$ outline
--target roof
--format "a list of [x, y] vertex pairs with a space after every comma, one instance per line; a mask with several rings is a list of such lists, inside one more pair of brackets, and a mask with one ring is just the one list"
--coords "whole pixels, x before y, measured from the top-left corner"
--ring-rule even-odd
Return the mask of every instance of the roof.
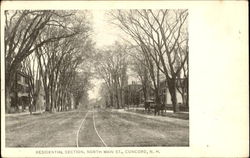
[[[160, 81], [160, 87], [164, 86], [168, 87], [168, 85], [166, 83], [166, 79], [162, 81]], [[187, 78], [179, 78], [175, 80], [177, 81], [181, 81], [182, 82], [187, 81]], [[180, 82], [176, 82], [177, 86], [180, 86]]]

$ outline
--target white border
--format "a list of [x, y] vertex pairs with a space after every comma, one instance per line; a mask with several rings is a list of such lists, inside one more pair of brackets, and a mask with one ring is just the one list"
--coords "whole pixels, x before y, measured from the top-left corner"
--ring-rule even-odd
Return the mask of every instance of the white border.
[[[35, 1], [14, 1], [5, 1], [1, 3], [1, 19], [4, 19], [3, 11], [9, 9], [114, 9], [167, 8], [189, 8], [190, 59], [190, 147], [168, 147], [126, 148], [45, 148], [5, 148], [4, 129], [4, 100], [4, 53], [3, 42], [4, 22], [1, 23], [1, 91], [1, 110], [1, 132], [2, 157], [70, 157], [68, 156], [80, 157], [92, 156], [99, 157], [164, 157], [210, 157], [214, 156], [233, 157], [248, 157], [249, 136], [248, 121], [249, 116], [248, 97], [249, 95], [248, 86], [248, 10], [246, 1], [237, 2], [233, 1], [228, 2], [220, 1], [216, 2], [212, 1], [201, 2], [195, 1], [191, 2], [181, 1], [174, 2], [158, 1], [91, 1], [80, 2], [78, 1], [47, 1], [43, 2]], [[139, 149], [154, 150], [159, 150], [160, 153], [150, 154], [128, 154], [122, 155], [118, 153], [114, 154], [39, 154], [35, 152], [39, 150], [50, 151], [55, 150], [64, 151], [68, 150], [72, 151], [77, 150], [86, 151], [93, 150], [122, 150], [135, 150]]]

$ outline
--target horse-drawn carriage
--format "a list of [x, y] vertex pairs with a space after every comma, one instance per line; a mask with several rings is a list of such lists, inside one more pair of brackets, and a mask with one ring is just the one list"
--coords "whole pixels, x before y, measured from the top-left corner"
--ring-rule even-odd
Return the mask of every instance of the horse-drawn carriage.
[[152, 108], [153, 110], [154, 108], [154, 112], [155, 116], [157, 113], [159, 116], [161, 110], [162, 113], [162, 115], [164, 110], [166, 113], [166, 108], [165, 104], [161, 103], [156, 104], [154, 100], [150, 99], [148, 101], [147, 99], [144, 103], [145, 109], [145, 111], [150, 112]]

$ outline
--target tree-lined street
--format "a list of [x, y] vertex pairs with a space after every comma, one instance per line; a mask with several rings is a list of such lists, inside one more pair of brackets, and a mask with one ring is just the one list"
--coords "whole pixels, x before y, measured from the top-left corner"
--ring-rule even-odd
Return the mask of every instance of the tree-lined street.
[[248, 10], [247, 1], [222, 1], [218, 0], [201, 2], [167, 1], [63, 1], [24, 1], [2, 0], [1, 5], [1, 136], [1, 158], [24, 157], [157, 157], [249, 157], [249, 105], [248, 72], [249, 40], [248, 21], [247, 16]]
[[[118, 10], [92, 10], [4, 10], [5, 24], [4, 50], [5, 54], [5, 104], [6, 124], [5, 129], [6, 147], [107, 147], [156, 146], [189, 146], [189, 137], [188, 70], [188, 9], [136, 9]], [[112, 35], [111, 43], [104, 45], [107, 39], [103, 32]], [[110, 33], [111, 30], [116, 30], [115, 34]], [[105, 25], [111, 27], [106, 29]]]
[[188, 120], [165, 118], [160, 120], [145, 117], [131, 113], [117, 110], [86, 110], [82, 111], [75, 111], [58, 113], [54, 114], [32, 115], [6, 116], [6, 146], [9, 147], [77, 147], [77, 142], [79, 147], [105, 147], [104, 142], [108, 147], [131, 146], [187, 146], [189, 143], [189, 133]]

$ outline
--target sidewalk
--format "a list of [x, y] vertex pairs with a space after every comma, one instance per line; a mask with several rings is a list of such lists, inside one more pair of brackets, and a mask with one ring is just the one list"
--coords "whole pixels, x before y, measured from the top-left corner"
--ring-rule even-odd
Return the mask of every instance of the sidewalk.
[[[133, 109], [133, 110], [136, 110], [137, 109], [137, 110], [145, 110], [145, 108], [144, 107], [130, 107], [128, 110]], [[178, 113], [185, 113], [185, 114], [190, 113], [185, 111], [180, 111]], [[173, 111], [172, 110], [166, 110], [166, 112], [168, 112], [168, 113], [173, 113]], [[127, 110], [127, 109], [126, 109]]]
[[[131, 107], [128, 109], [125, 110], [145, 110], [145, 108], [143, 107]], [[174, 112], [170, 110], [166, 110], [166, 112], [170, 113]]]
[[140, 114], [135, 112], [129, 112], [123, 109], [113, 109], [110, 111], [116, 111], [122, 113], [130, 114], [135, 115], [149, 119], [152, 119], [165, 122], [170, 122], [184, 126], [189, 126], [189, 120], [187, 120], [176, 118], [168, 117], [156, 116], [144, 114]]
[[[160, 115], [163, 117], [169, 117], [179, 119], [189, 120], [189, 112], [180, 111], [176, 113], [175, 113], [171, 110], [167, 110], [162, 112], [164, 113]], [[125, 109], [125, 111], [130, 112], [132, 112], [145, 115], [153, 115], [154, 117], [154, 112], [153, 108], [150, 112], [146, 112], [145, 109], [146, 108], [138, 107], [132, 107], [134, 108]]]
[[[28, 111], [23, 112], [17, 113], [5, 114], [6, 117], [10, 117], [19, 116], [30, 115], [30, 112]], [[32, 114], [39, 114], [44, 112], [42, 111], [35, 111], [37, 112], [32, 112]]]

